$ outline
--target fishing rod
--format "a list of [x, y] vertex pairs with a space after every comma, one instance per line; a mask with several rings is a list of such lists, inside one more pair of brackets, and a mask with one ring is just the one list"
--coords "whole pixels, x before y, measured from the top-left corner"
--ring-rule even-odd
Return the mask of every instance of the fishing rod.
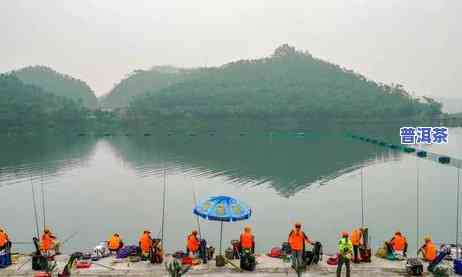
[[[199, 217], [200, 216], [196, 215], [196, 220], [198, 228], [199, 235], [199, 239], [200, 238], [202, 239], [200, 223]], [[197, 205], [196, 192], [194, 186], [194, 184], [192, 184], [193, 195], [193, 199], [194, 205]]]
[[162, 211], [162, 215], [161, 234], [161, 240], [164, 248], [165, 245], [164, 242], [164, 233], [165, 215], [166, 197], [166, 173], [165, 162], [163, 165], [163, 200]]
[[417, 193], [416, 202], [416, 216], [417, 214], [416, 221], [416, 225], [417, 223], [416, 230], [416, 239], [417, 255], [418, 257], [419, 251], [419, 239], [420, 233], [419, 235], [420, 219], [420, 200], [419, 202], [420, 196], [420, 174], [419, 159], [417, 159], [416, 162], [416, 195]]
[[457, 200], [456, 219], [456, 257], [459, 258], [460, 258], [459, 243], [459, 226], [460, 202], [460, 171], [462, 163], [462, 161], [459, 161], [459, 166], [457, 172]]
[[43, 228], [45, 231], [46, 227], [46, 220], [45, 203], [45, 196], [43, 180], [43, 169], [41, 169], [41, 178], [40, 176], [41, 183], [41, 187], [42, 205], [43, 223]]
[[363, 189], [364, 191], [363, 184], [363, 167], [361, 167], [360, 175], [361, 177], [361, 227], [364, 228], [365, 219], [364, 212], [364, 194]]
[[37, 206], [36, 202], [34, 186], [32, 182], [32, 175], [31, 177], [31, 187], [32, 191], [33, 207], [34, 215], [35, 219], [36, 235], [37, 239], [39, 236], [38, 218], [37, 211]]
[[72, 234], [65, 238], [61, 244], [62, 245], [63, 245], [73, 238], [74, 237], [80, 232], [76, 231], [72, 233]]

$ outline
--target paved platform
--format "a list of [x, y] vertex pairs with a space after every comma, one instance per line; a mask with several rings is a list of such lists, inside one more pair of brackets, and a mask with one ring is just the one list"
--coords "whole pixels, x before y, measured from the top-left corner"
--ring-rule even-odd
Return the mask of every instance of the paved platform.
[[[296, 273], [291, 268], [289, 263], [285, 263], [280, 259], [273, 258], [265, 256], [257, 256], [257, 267], [255, 272], [241, 272], [229, 265], [219, 268], [215, 266], [215, 261], [195, 266], [184, 276], [208, 276], [212, 277], [225, 276], [233, 277], [242, 276], [296, 276]], [[168, 276], [164, 265], [153, 265], [148, 262], [141, 262], [133, 263], [126, 261], [119, 263], [114, 263], [113, 257], [108, 257], [93, 263], [89, 269], [76, 269], [72, 271], [72, 275], [79, 276], [106, 276], [110, 277], [121, 276], [129, 277], [142, 276]], [[352, 264], [352, 276], [406, 276], [404, 261], [390, 261], [374, 257], [371, 263], [357, 264]], [[13, 265], [5, 269], [0, 269], [0, 277], [13, 276], [33, 276], [35, 272], [31, 268], [30, 256], [22, 256], [17, 259]], [[335, 276], [336, 266], [331, 266], [326, 263], [327, 257], [324, 257], [322, 261], [317, 265], [311, 265], [302, 276]], [[58, 271], [60, 272], [68, 260], [68, 255], [61, 255], [56, 257]], [[238, 265], [240, 263], [236, 260], [233, 262]], [[171, 257], [167, 257], [166, 261], [171, 260]], [[426, 273], [429, 277], [432, 274]]]

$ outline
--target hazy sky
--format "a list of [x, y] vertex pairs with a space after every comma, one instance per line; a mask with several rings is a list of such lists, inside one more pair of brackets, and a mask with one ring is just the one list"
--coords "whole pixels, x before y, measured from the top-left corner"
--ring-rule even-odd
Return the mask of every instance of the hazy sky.
[[222, 1], [218, 0], [165, 0], [161, 1], [151, 0], [0, 0], [0, 73], [25, 66], [42, 64], [84, 80], [100, 95], [108, 92], [112, 86], [132, 70], [166, 64], [189, 67], [193, 66], [218, 65], [237, 59], [268, 56], [279, 44], [288, 43], [298, 48], [310, 51], [313, 55], [355, 70], [377, 81], [401, 83], [418, 95], [430, 95], [444, 97], [462, 97], [462, 52], [462, 0], [305, 0], [301, 1], [243, 0]]

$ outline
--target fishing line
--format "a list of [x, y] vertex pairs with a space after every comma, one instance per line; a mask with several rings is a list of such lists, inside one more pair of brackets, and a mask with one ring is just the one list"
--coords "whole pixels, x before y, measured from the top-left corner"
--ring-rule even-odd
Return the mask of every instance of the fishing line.
[[[196, 220], [198, 228], [199, 235], [199, 239], [200, 238], [202, 239], [200, 223], [199, 217], [200, 216], [196, 215]], [[195, 206], [197, 205], [197, 201], [195, 188], [193, 183], [192, 182], [193, 197], [193, 201]]]

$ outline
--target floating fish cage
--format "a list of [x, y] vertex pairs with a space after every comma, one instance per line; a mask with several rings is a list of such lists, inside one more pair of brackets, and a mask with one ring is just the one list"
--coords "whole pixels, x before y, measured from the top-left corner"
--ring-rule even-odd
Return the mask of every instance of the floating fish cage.
[[425, 151], [418, 151], [417, 154], [417, 156], [423, 158], [427, 157], [427, 152]]
[[380, 141], [379, 144], [381, 146], [385, 146], [388, 144], [386, 142], [382, 141]]
[[78, 136], [86, 136], [86, 134], [84, 133], [78, 133]]
[[438, 158], [438, 161], [443, 164], [449, 164], [450, 162], [450, 157], [444, 156], [442, 156]]
[[151, 136], [151, 133], [144, 133], [144, 136]]
[[112, 136], [112, 134], [110, 133], [104, 133], [103, 135], [107, 137], [110, 136]]
[[410, 147], [405, 147], [404, 146], [403, 151], [407, 153], [412, 153], [416, 151], [414, 148]]

